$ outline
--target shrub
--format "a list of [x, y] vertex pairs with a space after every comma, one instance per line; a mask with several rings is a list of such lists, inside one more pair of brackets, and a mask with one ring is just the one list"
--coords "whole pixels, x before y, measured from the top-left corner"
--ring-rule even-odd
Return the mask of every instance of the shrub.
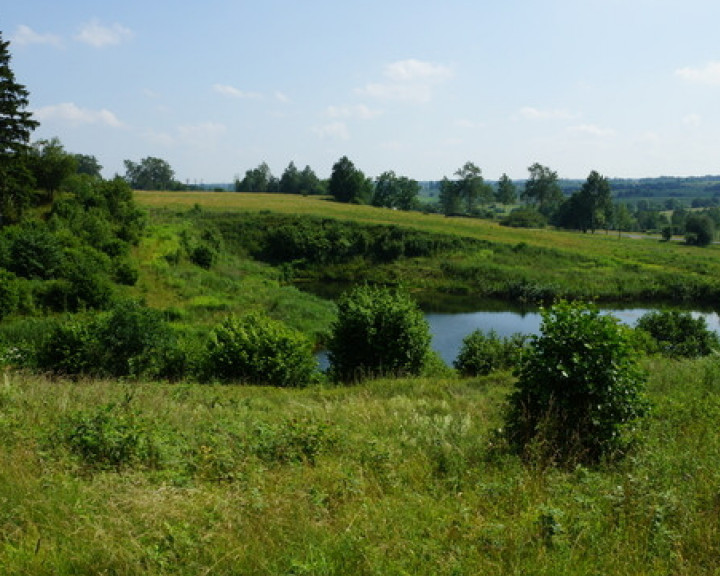
[[20, 300], [20, 291], [18, 281], [14, 274], [4, 269], [0, 268], [0, 321], [6, 316], [15, 312], [18, 307]]
[[713, 242], [715, 234], [715, 226], [713, 221], [709, 216], [702, 214], [692, 214], [687, 217], [685, 228], [685, 238], [687, 244], [699, 246], [706, 246]]
[[190, 254], [190, 260], [198, 266], [207, 270], [210, 269], [217, 258], [217, 253], [214, 248], [206, 244], [200, 244], [193, 248]]
[[54, 276], [63, 263], [63, 252], [57, 237], [39, 223], [29, 223], [21, 227], [13, 227], [9, 232], [9, 269], [20, 277], [47, 279]]
[[44, 342], [39, 348], [36, 354], [36, 361], [39, 368], [65, 375], [77, 375], [85, 373], [92, 368], [91, 346], [93, 339], [89, 325], [85, 322], [74, 319], [59, 322], [55, 325]]
[[302, 334], [279, 322], [262, 315], [252, 314], [239, 319], [230, 317], [212, 331], [206, 351], [204, 377], [231, 381], [238, 381], [251, 384], [262, 384], [285, 387], [307, 385], [312, 381], [317, 365], [312, 350], [311, 342]]
[[341, 298], [338, 305], [338, 316], [333, 326], [328, 349], [328, 356], [334, 378], [344, 381], [355, 381], [367, 376], [398, 375], [417, 375], [422, 371], [430, 350], [430, 334], [428, 325], [417, 304], [404, 294], [387, 289], [364, 286], [355, 289]]
[[146, 464], [154, 463], [157, 459], [157, 451], [152, 440], [142, 426], [137, 412], [129, 407], [130, 399], [128, 396], [121, 404], [112, 403], [102, 406], [91, 412], [78, 412], [68, 418], [62, 425], [60, 437], [71, 451], [82, 459], [85, 464], [93, 468], [104, 469], [112, 468], [117, 469], [139, 462]]
[[168, 355], [168, 351], [177, 347], [174, 335], [163, 318], [162, 312], [145, 306], [137, 301], [128, 300], [119, 302], [107, 313], [100, 316], [93, 329], [96, 348], [93, 352], [96, 362], [103, 372], [113, 376], [131, 376], [136, 377], [141, 375], [162, 376], [164, 370], [163, 361]]
[[479, 329], [464, 338], [459, 354], [454, 363], [455, 368], [464, 376], [476, 376], [488, 374], [492, 371], [511, 368], [519, 363], [526, 338], [524, 335], [516, 334], [509, 338], [501, 338], [492, 330], [486, 334]]
[[518, 373], [518, 380], [511, 396], [506, 419], [506, 432], [512, 447], [522, 453], [567, 463], [573, 461], [595, 463], [605, 456], [621, 455], [627, 447], [629, 441], [624, 433], [647, 409], [642, 393], [644, 377], [637, 367], [635, 351], [630, 343], [630, 331], [610, 315], [601, 315], [597, 309], [581, 304], [560, 303], [542, 312], [541, 335], [531, 337], [529, 350]]
[[645, 314], [637, 321], [636, 328], [650, 335], [655, 342], [659, 351], [666, 356], [677, 357], [696, 357], [709, 355], [714, 349], [720, 348], [720, 340], [717, 334], [707, 328], [707, 324], [704, 317], [694, 318], [691, 313], [672, 310], [654, 311]]
[[73, 375], [88, 374], [120, 377], [129, 376], [135, 377], [142, 376], [178, 378], [178, 366], [186, 367], [184, 353], [179, 347], [175, 336], [163, 318], [162, 312], [146, 307], [135, 301], [124, 301], [116, 304], [112, 310], [91, 320], [81, 319], [65, 319], [57, 323], [40, 346], [37, 355], [37, 366], [60, 374]]
[[535, 209], [528, 207], [514, 209], [507, 217], [503, 218], [500, 222], [501, 225], [510, 227], [529, 228], [544, 228], [547, 224], [547, 218]]

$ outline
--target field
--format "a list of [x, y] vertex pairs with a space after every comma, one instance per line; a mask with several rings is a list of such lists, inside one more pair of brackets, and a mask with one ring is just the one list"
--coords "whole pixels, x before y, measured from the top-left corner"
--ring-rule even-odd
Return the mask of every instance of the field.
[[613, 302], [628, 301], [684, 303], [712, 307], [720, 297], [720, 246], [698, 249], [677, 241], [661, 242], [657, 239], [620, 238], [615, 234], [585, 234], [547, 229], [519, 229], [503, 227], [491, 221], [440, 216], [340, 204], [323, 198], [227, 193], [141, 193], [136, 194], [139, 203], [160, 212], [154, 212], [156, 218], [169, 218], [187, 214], [197, 205], [208, 218], [232, 219], [244, 214], [285, 214], [398, 227], [483, 241], [483, 248], [451, 254], [444, 253], [433, 259], [407, 259], [393, 262], [391, 266], [361, 265], [356, 271], [347, 265], [334, 268], [325, 264], [310, 274], [315, 280], [341, 279], [350, 282], [360, 279], [388, 283], [401, 282], [410, 290], [522, 301], [547, 300], [566, 298]]
[[[698, 360], [642, 357], [652, 411], [635, 433], [636, 441], [624, 459], [587, 466], [558, 467], [522, 459], [507, 450], [501, 433], [506, 400], [515, 380], [509, 371], [465, 379], [448, 369], [436, 368], [436, 375], [407, 379], [380, 379], [343, 387], [324, 380], [302, 389], [137, 380], [74, 379], [17, 371], [6, 358], [0, 365], [0, 574], [15, 575], [414, 575], [708, 575], [720, 573], [720, 363], [715, 355]], [[366, 260], [336, 264], [333, 271], [341, 281], [364, 269], [367, 278], [401, 278], [410, 289], [475, 295], [489, 285], [488, 274], [496, 274], [496, 283], [524, 281], [526, 285], [618, 297], [666, 296], [669, 282], [688, 303], [713, 294], [720, 274], [717, 246], [701, 249], [674, 243], [544, 230], [505, 229], [493, 223], [343, 205], [316, 198], [224, 193], [138, 193], [137, 200], [148, 209], [148, 230], [133, 254], [139, 265], [139, 282], [127, 292], [162, 310], [177, 331], [202, 337], [208, 327], [229, 315], [261, 310], [322, 341], [336, 313], [333, 303], [296, 289], [291, 280], [319, 273], [319, 268], [249, 257], [250, 247], [229, 234], [218, 241], [216, 231], [256, 225], [279, 214], [303, 215], [371, 226], [388, 226], [480, 241], [437, 256], [398, 259], [377, 266]], [[217, 242], [217, 258], [207, 270], [187, 257], [200, 242]], [[42, 322], [4, 321], [3, 337], [44, 329]]]
[[159, 574], [360, 574], [571, 574], [715, 574], [720, 568], [719, 456], [720, 367], [714, 359], [689, 362], [650, 361], [652, 413], [631, 456], [617, 465], [567, 470], [528, 466], [501, 451], [495, 433], [511, 378], [506, 373], [482, 379], [382, 380], [354, 387], [297, 390], [97, 381], [73, 382], [14, 374], [5, 375], [1, 393], [0, 497], [2, 501], [0, 571], [6, 575]]

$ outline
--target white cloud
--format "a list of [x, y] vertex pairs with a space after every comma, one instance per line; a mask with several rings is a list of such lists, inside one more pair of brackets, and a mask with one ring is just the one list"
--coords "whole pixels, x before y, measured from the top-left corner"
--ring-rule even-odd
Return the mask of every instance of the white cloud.
[[323, 139], [327, 138], [341, 140], [349, 140], [350, 136], [349, 130], [344, 122], [338, 122], [340, 121], [313, 128], [313, 132]]
[[393, 81], [398, 82], [433, 81], [432, 82], [442, 81], [452, 77], [452, 70], [447, 66], [425, 62], [414, 59], [409, 59], [388, 64], [385, 68], [384, 75]]
[[360, 105], [348, 106], [329, 106], [326, 111], [326, 114], [331, 118], [356, 118], [365, 120], [374, 118], [382, 114], [382, 111], [373, 109], [361, 104]]
[[234, 87], [229, 85], [217, 84], [213, 84], [213, 90], [218, 93], [225, 96], [241, 99], [258, 99], [263, 98], [261, 94], [254, 92], [247, 92]]
[[61, 104], [46, 106], [38, 109], [33, 112], [33, 116], [40, 121], [56, 120], [66, 122], [77, 125], [82, 124], [100, 124], [117, 128], [124, 126], [114, 113], [106, 109], [96, 110], [81, 108], [73, 103], [61, 103]]
[[438, 64], [411, 59], [394, 62], [385, 66], [383, 74], [388, 81], [369, 83], [362, 88], [357, 90], [358, 93], [378, 99], [425, 103], [432, 99], [433, 89], [453, 77], [453, 72], [450, 67]]
[[712, 61], [699, 68], [688, 67], [679, 69], [675, 71], [675, 74], [684, 80], [694, 83], [708, 85], [720, 85], [720, 61]]
[[41, 34], [32, 30], [29, 26], [23, 25], [19, 25], [15, 33], [11, 38], [11, 42], [18, 45], [43, 44], [58, 46], [62, 46], [62, 40], [59, 36], [52, 34]]
[[605, 128], [592, 124], [580, 124], [582, 125], [573, 126], [569, 128], [570, 132], [598, 137], [607, 137], [612, 136], [616, 133], [613, 129]]
[[577, 118], [578, 115], [570, 111], [563, 109], [540, 109], [532, 107], [522, 107], [519, 112], [520, 117], [530, 120], [567, 120]]
[[133, 34], [131, 30], [117, 23], [110, 26], [101, 25], [96, 19], [83, 26], [75, 37], [77, 41], [85, 43], [98, 48], [118, 44], [133, 37]]

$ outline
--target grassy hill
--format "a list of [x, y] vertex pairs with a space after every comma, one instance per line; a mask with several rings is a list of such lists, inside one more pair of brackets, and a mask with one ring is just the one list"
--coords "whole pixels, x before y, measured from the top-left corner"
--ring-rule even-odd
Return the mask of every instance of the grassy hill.
[[[720, 298], [720, 262], [717, 245], [699, 249], [677, 242], [662, 243], [657, 239], [620, 238], [613, 234], [585, 234], [564, 231], [508, 228], [486, 220], [457, 218], [342, 204], [315, 197], [222, 193], [145, 193], [137, 193], [137, 201], [151, 210], [151, 219], [166, 226], [174, 219], [186, 219], [195, 209], [198, 225], [233, 227], [233, 219], [256, 218], [257, 228], [272, 228], [272, 215], [330, 220], [370, 226], [392, 227], [448, 237], [472, 240], [467, 246], [425, 257], [399, 257], [389, 263], [378, 261], [347, 261], [310, 266], [307, 262], [290, 270], [295, 278], [325, 282], [366, 280], [392, 284], [400, 283], [420, 295], [430, 292], [530, 302], [561, 297], [610, 301], [681, 302], [698, 305], [711, 305]], [[248, 250], [248, 246], [234, 246], [238, 250]], [[328, 251], [337, 244], [329, 240]]]

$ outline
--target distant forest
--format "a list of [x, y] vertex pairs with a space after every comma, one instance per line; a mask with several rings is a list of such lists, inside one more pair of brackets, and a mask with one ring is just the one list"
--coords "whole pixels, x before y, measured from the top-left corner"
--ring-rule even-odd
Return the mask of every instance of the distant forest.
[[[612, 191], [613, 198], [633, 200], [640, 199], [653, 199], [682, 198], [687, 199], [716, 197], [720, 198], [720, 175], [707, 175], [698, 177], [665, 177], [630, 179], [616, 178], [608, 178]], [[558, 183], [564, 195], [569, 196], [581, 187], [584, 181], [583, 179], [565, 179], [559, 178]], [[439, 191], [441, 184], [441, 180], [420, 182], [422, 193], [428, 194]], [[525, 180], [521, 179], [514, 181], [520, 191], [524, 186]], [[486, 182], [496, 187], [497, 181], [486, 180]]]

